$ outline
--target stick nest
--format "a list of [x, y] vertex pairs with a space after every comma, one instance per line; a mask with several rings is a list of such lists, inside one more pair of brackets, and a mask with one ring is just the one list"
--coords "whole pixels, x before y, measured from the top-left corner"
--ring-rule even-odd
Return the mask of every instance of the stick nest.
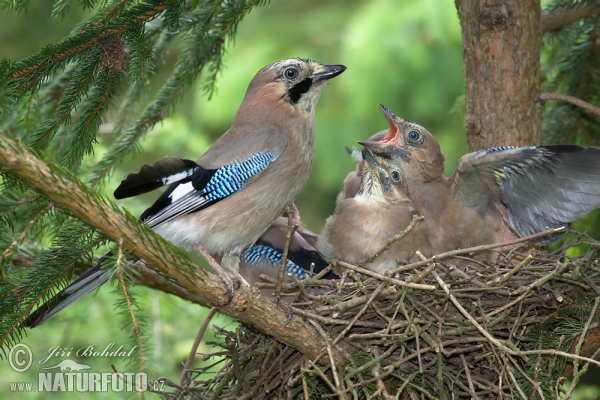
[[[482, 399], [489, 398], [555, 399], [570, 393], [592, 358], [598, 357], [600, 345], [600, 312], [600, 266], [598, 262], [600, 243], [583, 234], [577, 234], [565, 241], [562, 247], [551, 253], [519, 253], [519, 248], [508, 254], [499, 253], [498, 261], [492, 266], [467, 258], [473, 255], [468, 249], [446, 261], [441, 257], [403, 267], [399, 276], [378, 278], [355, 272], [361, 268], [347, 269], [340, 280], [330, 281], [315, 278], [283, 286], [298, 292], [292, 305], [282, 304], [292, 314], [305, 319], [328, 344], [344, 355], [344, 361], [334, 360], [331, 351], [324, 351], [320, 360], [310, 360], [293, 348], [280, 343], [250, 326], [240, 326], [235, 331], [217, 330], [223, 341], [215, 344], [221, 351], [203, 356], [206, 367], [189, 372], [187, 384], [177, 398], [243, 398], [247, 399], [318, 398]], [[467, 269], [454, 266], [456, 259], [471, 260]]]

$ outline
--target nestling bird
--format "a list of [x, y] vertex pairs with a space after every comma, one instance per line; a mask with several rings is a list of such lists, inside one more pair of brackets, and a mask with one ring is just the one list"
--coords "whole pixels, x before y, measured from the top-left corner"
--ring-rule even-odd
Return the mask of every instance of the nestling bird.
[[[195, 162], [169, 156], [151, 166], [143, 166], [139, 173], [129, 175], [115, 191], [115, 198], [120, 199], [138, 195], [165, 185], [171, 185], [140, 218], [143, 223], [176, 245], [222, 257], [223, 271], [215, 271], [226, 284], [229, 298], [233, 295], [232, 279], [239, 279], [238, 268], [241, 253], [247, 247], [253, 244], [295, 198], [308, 177], [312, 168], [314, 132], [314, 111], [325, 82], [343, 72], [347, 68], [342, 65], [325, 65], [299, 57], [276, 62], [261, 69], [253, 78], [229, 130], [223, 134], [203, 156]], [[107, 281], [109, 276], [97, 265], [36, 311], [25, 322], [26, 326], [35, 327], [61, 309]]]
[[[338, 195], [336, 199], [336, 205], [345, 199], [355, 197], [360, 190], [362, 179], [362, 153], [355, 148], [351, 149], [347, 148], [356, 163], [356, 170], [349, 173], [344, 180], [342, 190]], [[369, 142], [377, 142], [387, 135], [388, 130], [383, 130], [376, 133], [366, 140]]]
[[[419, 213], [423, 215], [433, 229], [428, 235], [434, 253], [483, 244], [498, 243], [520, 236], [526, 236], [552, 228], [559, 228], [595, 209], [600, 207], [600, 148], [587, 146], [565, 145], [527, 146], [497, 146], [465, 155], [460, 159], [456, 170], [450, 178], [443, 178], [444, 159], [437, 141], [431, 133], [419, 125], [397, 116], [384, 106], [380, 106], [390, 125], [390, 130], [380, 143], [392, 157], [405, 179], [408, 196]], [[536, 240], [536, 245], [545, 245], [558, 239], [560, 234]]]
[[[317, 248], [326, 259], [337, 259], [355, 264], [364, 262], [368, 257], [381, 251], [392, 238], [399, 234], [409, 226], [416, 211], [407, 194], [402, 175], [390, 156], [385, 154], [386, 149], [378, 147], [378, 142], [360, 142], [363, 146], [362, 184], [359, 192], [355, 197], [344, 199], [337, 205], [333, 215], [329, 217], [317, 243]], [[393, 268], [399, 263], [404, 263], [415, 260], [415, 253], [417, 249], [426, 254], [430, 253], [426, 238], [426, 220], [419, 223], [403, 237], [393, 243], [391, 247], [372, 261], [365, 264], [365, 268], [381, 273]], [[338, 268], [337, 273], [342, 273]]]

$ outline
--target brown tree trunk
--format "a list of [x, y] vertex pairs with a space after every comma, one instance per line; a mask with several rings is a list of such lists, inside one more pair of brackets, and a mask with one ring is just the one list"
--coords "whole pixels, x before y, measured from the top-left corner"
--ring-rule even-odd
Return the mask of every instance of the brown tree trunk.
[[462, 49], [466, 87], [465, 94], [466, 100], [465, 127], [469, 152], [496, 145], [536, 145], [540, 143], [542, 128], [541, 105], [539, 101], [540, 91], [540, 77], [541, 11], [540, 0], [525, 0], [498, 2], [487, 0], [455, 0], [461, 26], [463, 45]]

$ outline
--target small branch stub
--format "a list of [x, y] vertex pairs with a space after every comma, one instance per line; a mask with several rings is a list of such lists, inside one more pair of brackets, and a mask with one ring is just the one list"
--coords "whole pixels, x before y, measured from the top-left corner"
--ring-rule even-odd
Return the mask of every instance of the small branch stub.
[[500, 3], [496, 4], [484, 6], [479, 16], [479, 22], [483, 25], [489, 27], [493, 27], [499, 29], [506, 29], [509, 23], [510, 13], [509, 7], [507, 3]]

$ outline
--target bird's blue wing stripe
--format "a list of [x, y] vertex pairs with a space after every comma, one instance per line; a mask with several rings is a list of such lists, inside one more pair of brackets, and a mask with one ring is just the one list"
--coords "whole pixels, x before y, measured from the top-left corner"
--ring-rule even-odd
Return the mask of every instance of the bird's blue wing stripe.
[[[247, 264], [256, 265], [263, 260], [269, 263], [274, 268], [279, 268], [283, 257], [283, 254], [277, 250], [269, 246], [261, 245], [255, 245], [245, 249], [242, 254], [242, 258]], [[298, 279], [305, 279], [305, 274], [304, 269], [287, 258], [285, 270], [286, 274], [291, 274]]]
[[269, 152], [260, 152], [247, 160], [237, 164], [226, 165], [218, 169], [216, 172], [201, 191], [203, 197], [211, 201], [215, 201], [228, 196], [244, 187], [247, 180], [265, 168], [278, 157], [279, 153]]
[[502, 151], [519, 148], [516, 146], [510, 146], [506, 145], [500, 146], [498, 145], [482, 150], [488, 153]]
[[[198, 169], [198, 174], [204, 174], [208, 171], [213, 174], [203, 187], [194, 186], [194, 176], [189, 187], [190, 191], [186, 193], [173, 191], [169, 194], [170, 202], [165, 202], [165, 208], [154, 210], [152, 215], [146, 215], [146, 222], [151, 228], [180, 216], [195, 212], [207, 206], [228, 196], [244, 187], [248, 179], [262, 171], [279, 156], [279, 152], [259, 152], [245, 161], [239, 163], [226, 165], [216, 170], [210, 170]], [[177, 190], [183, 189], [180, 185]]]

